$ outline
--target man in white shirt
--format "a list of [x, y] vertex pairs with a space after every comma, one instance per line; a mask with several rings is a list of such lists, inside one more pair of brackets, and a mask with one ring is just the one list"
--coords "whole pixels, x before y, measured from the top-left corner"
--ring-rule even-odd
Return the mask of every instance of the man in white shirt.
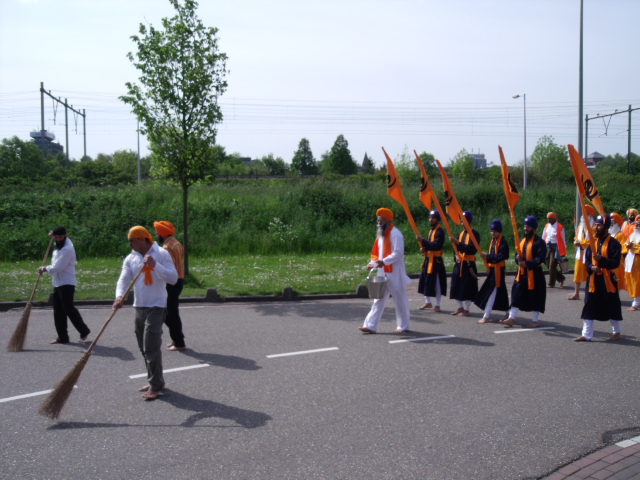
[[546, 259], [550, 274], [547, 288], [554, 288], [557, 281], [562, 289], [565, 278], [561, 270], [560, 265], [561, 258], [566, 256], [566, 233], [563, 225], [558, 222], [557, 215], [553, 212], [549, 212], [547, 215], [548, 222], [543, 231], [542, 238], [545, 242], [547, 247], [547, 255]]
[[74, 296], [77, 283], [75, 271], [76, 259], [76, 253], [72, 242], [66, 235], [66, 228], [57, 225], [48, 235], [54, 239], [56, 247], [52, 255], [52, 263], [48, 266], [39, 267], [39, 273], [49, 273], [52, 277], [54, 290], [53, 295], [53, 301], [54, 321], [57, 334], [57, 338], [49, 343], [54, 344], [64, 344], [69, 343], [67, 316], [80, 335], [80, 342], [86, 341], [90, 331], [74, 304]]
[[117, 283], [116, 294], [113, 309], [123, 308], [124, 302], [123, 296], [128, 286], [137, 273], [142, 270], [134, 286], [135, 331], [139, 347], [144, 357], [147, 369], [148, 384], [138, 390], [145, 393], [141, 396], [146, 400], [154, 400], [160, 395], [165, 386], [163, 375], [161, 346], [162, 327], [166, 312], [167, 297], [166, 284], [174, 285], [177, 281], [178, 276], [174, 263], [169, 253], [154, 242], [150, 233], [143, 226], [134, 226], [127, 234], [132, 251], [124, 260], [121, 274]]

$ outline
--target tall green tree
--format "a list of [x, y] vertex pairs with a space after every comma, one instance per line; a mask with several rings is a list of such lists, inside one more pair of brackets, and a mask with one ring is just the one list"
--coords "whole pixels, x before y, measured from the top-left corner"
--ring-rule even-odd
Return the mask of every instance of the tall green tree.
[[301, 138], [298, 148], [294, 154], [291, 164], [291, 170], [302, 175], [314, 175], [319, 173], [319, 169], [311, 149], [309, 140], [306, 138]]
[[348, 147], [348, 143], [344, 136], [341, 133], [337, 138], [329, 153], [327, 164], [327, 173], [334, 173], [344, 175], [356, 174], [358, 170], [358, 166], [352, 157]]
[[545, 135], [539, 139], [531, 157], [532, 173], [533, 180], [540, 184], [547, 184], [549, 181], [562, 183], [573, 180], [573, 175], [569, 160], [569, 154], [566, 146], [560, 146], [556, 144], [553, 137], [549, 135]]
[[18, 184], [31, 183], [35, 177], [42, 173], [44, 162], [44, 158], [40, 149], [35, 143], [28, 141], [23, 141], [18, 136], [14, 136], [8, 139], [3, 139], [0, 145], [0, 178], [3, 182]]
[[259, 160], [267, 169], [269, 175], [285, 175], [287, 172], [287, 165], [284, 160], [280, 157], [275, 157], [270, 153]]
[[471, 180], [475, 174], [474, 162], [472, 158], [465, 149], [463, 149], [451, 159], [449, 164], [452, 177], [453, 176], [465, 180]]
[[374, 174], [375, 172], [375, 167], [374, 163], [370, 157], [365, 153], [361, 168], [362, 173], [367, 174]]
[[185, 275], [189, 272], [188, 209], [188, 188], [204, 178], [215, 158], [213, 151], [217, 132], [216, 125], [222, 121], [222, 113], [218, 103], [219, 98], [227, 88], [226, 75], [227, 55], [219, 51], [216, 28], [205, 26], [196, 14], [197, 4], [195, 0], [169, 0], [176, 12], [175, 17], [163, 18], [161, 30], [140, 23], [139, 34], [131, 37], [137, 48], [137, 52], [128, 54], [129, 59], [140, 73], [139, 84], [126, 82], [128, 94], [119, 98], [130, 105], [141, 123], [141, 131], [149, 139], [155, 171], [163, 177], [177, 183], [182, 187], [183, 207], [183, 242], [185, 249]]

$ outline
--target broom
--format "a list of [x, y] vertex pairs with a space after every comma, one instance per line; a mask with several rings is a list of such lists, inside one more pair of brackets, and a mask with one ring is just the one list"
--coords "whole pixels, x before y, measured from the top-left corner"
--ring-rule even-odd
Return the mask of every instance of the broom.
[[[23, 350], [28, 326], [29, 319], [33, 303], [33, 300], [35, 296], [39, 282], [43, 274], [39, 272], [37, 279], [30, 298], [26, 305], [19, 322], [7, 346], [7, 352], [18, 352]], [[43, 260], [42, 266], [46, 266], [47, 259], [54, 239], [52, 236], [50, 241]]]
[[[117, 311], [114, 309], [106, 320], [101, 329], [91, 344], [79, 360], [75, 365], [52, 391], [47, 398], [42, 404], [38, 413], [53, 419], [57, 419], [82, 372], [97, 342], [114, 316]], [[130, 283], [123, 296], [126, 299], [136, 281], [144, 269], [144, 264]]]

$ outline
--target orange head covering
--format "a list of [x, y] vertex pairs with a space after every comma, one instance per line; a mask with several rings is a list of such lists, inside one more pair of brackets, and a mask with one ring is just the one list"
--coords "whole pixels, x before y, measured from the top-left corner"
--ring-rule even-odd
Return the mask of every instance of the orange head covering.
[[387, 208], [381, 208], [376, 211], [376, 216], [380, 216], [387, 220], [388, 221], [392, 222], [394, 218], [394, 214], [393, 211]]
[[159, 236], [166, 237], [173, 236], [176, 232], [175, 228], [171, 222], [165, 221], [158, 221], [154, 223], [154, 227]]
[[128, 239], [132, 239], [145, 238], [149, 239], [150, 241], [152, 240], [152, 236], [151, 235], [145, 227], [141, 226], [134, 226], [129, 230], [128, 235]]
[[611, 219], [620, 226], [622, 226], [624, 222], [623, 218], [618, 213], [614, 212], [612, 213], [611, 214]]
[[592, 217], [593, 217], [596, 215], [596, 211], [594, 207], [590, 205], [585, 205], [584, 208], [588, 215]]
[[557, 220], [557, 216], [556, 213], [553, 212], [549, 212], [547, 215], [547, 219], [548, 219], [552, 218]]

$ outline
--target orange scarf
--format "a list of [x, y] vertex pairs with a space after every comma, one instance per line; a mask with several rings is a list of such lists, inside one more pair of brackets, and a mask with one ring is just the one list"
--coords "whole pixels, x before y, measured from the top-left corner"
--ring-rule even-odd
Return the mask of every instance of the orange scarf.
[[[392, 254], [392, 247], [390, 239], [390, 233], [394, 226], [392, 223], [387, 229], [383, 235], [383, 254], [382, 258], [385, 258]], [[376, 239], [374, 243], [371, 256], [371, 260], [376, 261], [381, 260], [379, 253], [379, 239]], [[384, 273], [391, 273], [393, 270], [393, 265], [384, 265]]]
[[[526, 237], [521, 240], [520, 247], [520, 251], [524, 252], [525, 256], [525, 260], [528, 262], [532, 261], [533, 257], [533, 245], [535, 237], [534, 235], [528, 243]], [[534, 277], [533, 270], [528, 272], [528, 290], [535, 290], [534, 282], [535, 278]], [[521, 275], [524, 275], [525, 271], [525, 267], [519, 267], [518, 273], [516, 278], [516, 282], [520, 280]]]
[[[470, 235], [469, 236], [465, 229], [465, 231], [461, 232], [458, 239], [460, 243], [467, 245], [469, 245], [470, 241]], [[475, 255], [469, 255], [464, 253], [460, 255], [461, 259], [461, 263], [465, 261], [475, 261], [476, 259]], [[462, 277], [463, 271], [462, 267], [461, 269], [460, 267], [460, 275], [458, 276]]]
[[[434, 262], [434, 258], [442, 256], [442, 249], [437, 251], [427, 251], [425, 255], [429, 259], [429, 263], [427, 271], [428, 274], [431, 274], [433, 271]], [[438, 229], [441, 228], [440, 225], [436, 225], [436, 227], [432, 229], [429, 235], [429, 242], [435, 242], [435, 235]]]
[[[501, 285], [501, 272], [505, 265], [505, 261], [504, 260], [497, 263], [489, 263], [488, 266], [495, 268], [495, 280], [496, 288], [499, 288]], [[503, 238], [501, 234], [497, 239], [492, 239], [489, 252], [491, 255], [492, 251], [497, 256], [500, 245], [502, 238]]]
[[[600, 273], [591, 272], [591, 275], [589, 287], [589, 292], [594, 294], [595, 290], [595, 275], [604, 275], [604, 279], [608, 294], [609, 293], [615, 293], [616, 289], [611, 279], [611, 274], [610, 270], [600, 267], [603, 271]], [[609, 234], [602, 244], [596, 241], [596, 245], [597, 253], [604, 257], [608, 257], [608, 251], [609, 241], [611, 237]], [[592, 260], [592, 264], [594, 264], [593, 259]]]
[[144, 271], [144, 284], [148, 286], [153, 285], [153, 278], [151, 273], [154, 269], [154, 267], [148, 266], [144, 266], [142, 270], [143, 273]]

